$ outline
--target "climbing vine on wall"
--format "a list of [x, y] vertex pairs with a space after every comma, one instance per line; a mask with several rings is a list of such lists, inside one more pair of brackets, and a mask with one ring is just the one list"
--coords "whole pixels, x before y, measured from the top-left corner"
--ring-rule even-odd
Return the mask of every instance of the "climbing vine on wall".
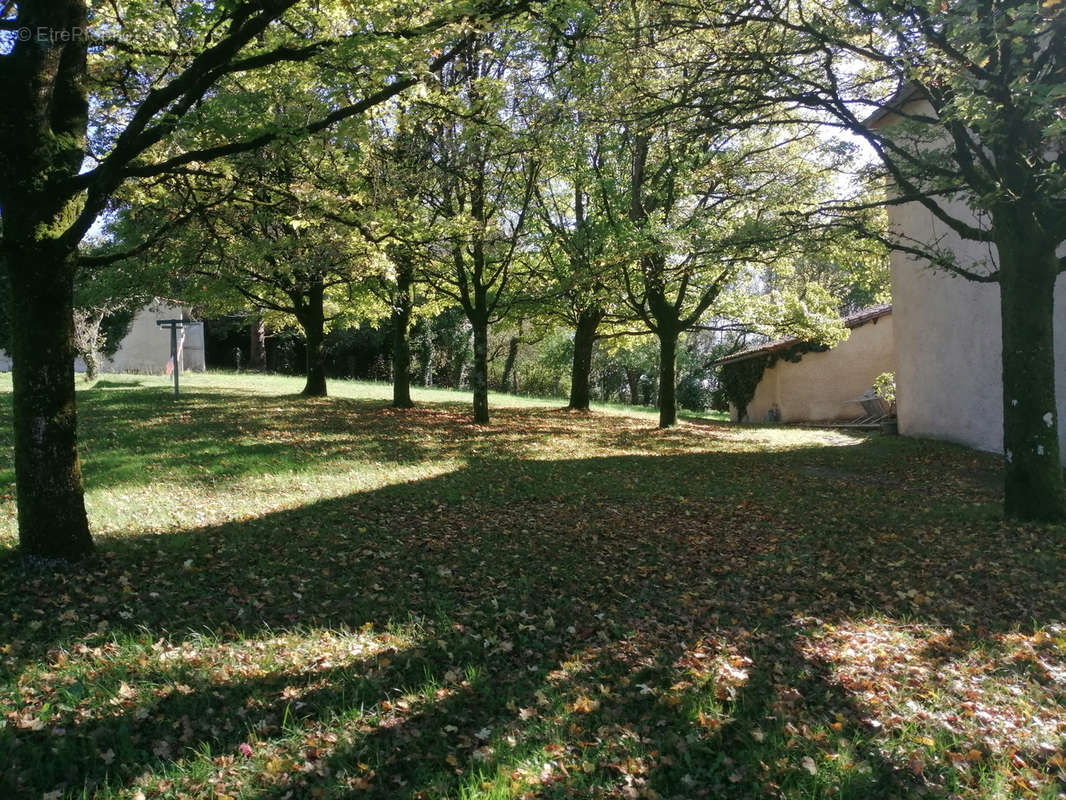
[[758, 355], [747, 359], [726, 363], [720, 367], [718, 379], [720, 389], [725, 398], [737, 409], [737, 419], [743, 420], [746, 414], [748, 405], [753, 397], [757, 386], [760, 381], [769, 360], [769, 355]]
[[799, 362], [804, 354], [811, 352], [822, 352], [830, 349], [827, 345], [809, 342], [800, 341], [779, 350], [724, 364], [719, 369], [718, 379], [719, 389], [728, 401], [737, 409], [738, 419], [743, 420], [746, 415], [748, 406], [765, 371], [779, 361]]

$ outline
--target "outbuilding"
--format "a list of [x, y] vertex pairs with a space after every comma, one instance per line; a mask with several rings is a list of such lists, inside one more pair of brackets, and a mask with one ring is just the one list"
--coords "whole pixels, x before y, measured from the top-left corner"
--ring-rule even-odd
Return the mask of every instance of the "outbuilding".
[[[113, 355], [102, 359], [100, 365], [100, 372], [121, 373], [162, 374], [170, 369], [170, 335], [156, 324], [158, 320], [173, 319], [190, 319], [189, 310], [176, 301], [157, 298], [137, 311], [125, 335]], [[205, 371], [204, 329], [201, 324], [184, 326], [179, 336], [178, 349], [182, 370]], [[0, 372], [12, 371], [12, 360], [5, 351], [0, 350]], [[72, 366], [77, 373], [85, 372], [86, 366], [81, 358], [76, 358]]]
[[[169, 319], [190, 319], [188, 311], [176, 301], [155, 299], [136, 313], [125, 336], [112, 356], [101, 365], [101, 371], [119, 373], [162, 374], [167, 368], [170, 356], [170, 345], [169, 334], [157, 325], [157, 321]], [[186, 325], [179, 333], [178, 350], [182, 370], [203, 371], [205, 366], [204, 329], [202, 324]]]
[[744, 410], [730, 404], [733, 420], [754, 422], [827, 423], [847, 422], [869, 416], [860, 401], [864, 394], [868, 396], [876, 378], [883, 373], [895, 373], [897, 360], [891, 303], [871, 307], [848, 316], [842, 321], [850, 333], [847, 338], [832, 348], [819, 347], [795, 338], [784, 339], [749, 348], [718, 360], [714, 364], [727, 368], [744, 363], [746, 368], [757, 374], [754, 394]]

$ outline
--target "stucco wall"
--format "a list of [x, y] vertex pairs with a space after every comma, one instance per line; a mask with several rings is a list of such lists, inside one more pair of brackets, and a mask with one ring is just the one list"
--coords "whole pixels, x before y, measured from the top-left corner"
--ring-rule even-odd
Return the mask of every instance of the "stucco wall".
[[[944, 439], [988, 451], [1002, 451], [1001, 335], [998, 285], [969, 281], [929, 268], [926, 263], [898, 252], [892, 256], [893, 313], [895, 317], [899, 369], [897, 373], [897, 410], [901, 434]], [[981, 264], [994, 260], [987, 246], [957, 238], [923, 207], [911, 205], [891, 209], [891, 221], [910, 235], [930, 242], [935, 235], [953, 248], [963, 264]], [[1066, 285], [1060, 275], [1055, 288], [1056, 318], [1056, 389], [1060, 421], [1066, 409], [1066, 318]], [[1066, 449], [1066, 426], [1059, 426], [1060, 441]]]
[[[990, 451], [1002, 452], [1002, 409], [1001, 330], [998, 285], [973, 282], [929, 267], [927, 262], [902, 253], [892, 253], [893, 310], [897, 343], [897, 412], [901, 434], [943, 439]], [[954, 252], [959, 264], [983, 272], [996, 268], [995, 247], [961, 238], [920, 204], [912, 203], [888, 208], [890, 224], [903, 235], [922, 242], [936, 242]], [[1056, 321], [1056, 393], [1060, 423], [1066, 407], [1066, 285], [1060, 274], [1055, 289]], [[962, 203], [954, 202], [945, 206], [953, 216], [977, 224], [978, 220]], [[906, 110], [933, 113], [927, 102], [908, 102]], [[1059, 437], [1066, 458], [1066, 425], [1060, 424]], [[893, 117], [889, 114], [879, 125], [892, 125]]]
[[[169, 330], [156, 325], [157, 320], [182, 318], [182, 309], [162, 302], [155, 302], [136, 313], [126, 336], [113, 357], [101, 365], [101, 371], [110, 372], [163, 373], [170, 356], [170, 341]], [[185, 370], [202, 371], [205, 367], [203, 324], [184, 327], [184, 340], [178, 339], [183, 355], [182, 365]]]
[[845, 420], [863, 416], [862, 406], [851, 401], [871, 388], [876, 377], [885, 372], [894, 372], [896, 367], [893, 313], [851, 329], [849, 338], [829, 351], [804, 354], [799, 362], [779, 361], [765, 371], [748, 408], [748, 418], [752, 421], [766, 421], [769, 410], [776, 405], [782, 422], [812, 422]]

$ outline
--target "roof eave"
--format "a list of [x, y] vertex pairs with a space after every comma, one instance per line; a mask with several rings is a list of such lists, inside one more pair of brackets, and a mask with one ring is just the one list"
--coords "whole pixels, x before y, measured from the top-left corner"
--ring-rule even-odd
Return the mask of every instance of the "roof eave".
[[[716, 366], [742, 361], [756, 356], [769, 354], [786, 348], [803, 340], [797, 337], [791, 337], [786, 339], [768, 343], [759, 347], [737, 353], [716, 360], [710, 363]], [[877, 320], [892, 313], [892, 304], [888, 303], [878, 306], [874, 306], [851, 315], [843, 320], [844, 325], [850, 330]]]
[[875, 128], [889, 116], [896, 113], [907, 103], [923, 92], [920, 86], [913, 82], [908, 82], [899, 87], [890, 98], [862, 122], [863, 127], [870, 129]]

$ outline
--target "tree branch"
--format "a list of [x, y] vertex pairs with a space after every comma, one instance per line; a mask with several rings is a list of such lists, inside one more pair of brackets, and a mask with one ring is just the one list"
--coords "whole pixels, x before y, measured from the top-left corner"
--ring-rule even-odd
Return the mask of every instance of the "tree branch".
[[[339, 122], [362, 113], [390, 99], [401, 92], [419, 83], [421, 79], [416, 76], [396, 80], [357, 102], [341, 108], [318, 120], [296, 128], [284, 131], [271, 131], [249, 139], [186, 152], [180, 155], [152, 164], [125, 167], [122, 174], [127, 177], [153, 177], [193, 162], [203, 162], [259, 149], [281, 138], [306, 136], [323, 131]], [[455, 57], [465, 44], [457, 45], [436, 58], [429, 66], [430, 73], [437, 71]]]

